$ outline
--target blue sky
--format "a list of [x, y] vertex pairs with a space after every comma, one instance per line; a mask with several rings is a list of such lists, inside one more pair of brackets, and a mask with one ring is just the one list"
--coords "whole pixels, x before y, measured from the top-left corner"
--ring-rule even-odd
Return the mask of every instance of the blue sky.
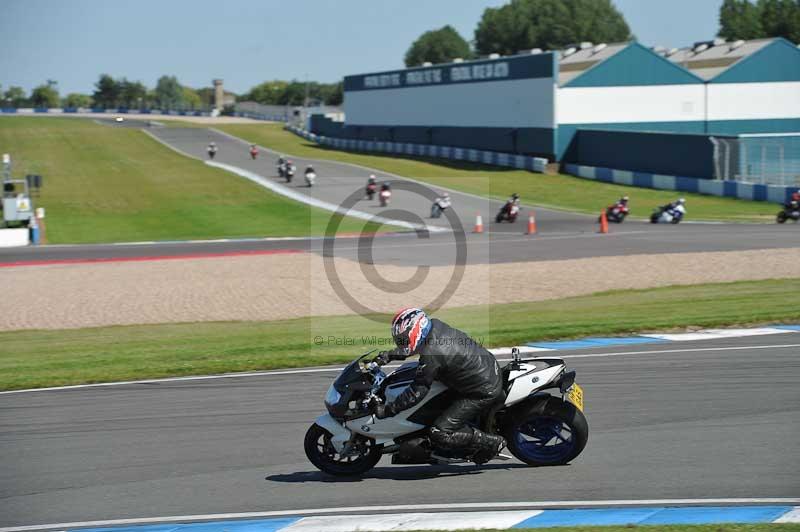
[[[396, 3], [385, 0], [139, 0], [130, 3], [119, 0], [3, 0], [0, 22], [0, 83], [3, 89], [16, 84], [28, 90], [50, 78], [58, 81], [61, 93], [76, 92], [91, 93], [100, 72], [141, 81], [152, 87], [161, 74], [175, 74], [183, 84], [195, 87], [209, 86], [212, 78], [222, 77], [228, 90], [240, 93], [267, 79], [308, 79], [329, 82], [339, 80], [343, 75], [402, 67], [402, 57], [411, 42], [424, 31], [451, 24], [469, 41], [484, 9], [505, 4], [506, 0], [404, 0]], [[613, 0], [626, 18], [638, 40], [647, 45], [682, 46], [715, 36], [718, 27], [717, 16], [721, 0]]]

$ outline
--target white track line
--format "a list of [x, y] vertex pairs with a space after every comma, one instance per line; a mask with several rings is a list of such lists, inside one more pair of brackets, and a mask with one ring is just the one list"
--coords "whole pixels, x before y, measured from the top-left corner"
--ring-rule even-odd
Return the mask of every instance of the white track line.
[[552, 508], [643, 506], [739, 505], [752, 504], [781, 504], [794, 505], [800, 503], [800, 498], [710, 498], [706, 499], [654, 499], [630, 500], [548, 501], [479, 503], [426, 504], [406, 505], [370, 506], [253, 512], [154, 517], [76, 522], [22, 526], [0, 528], [0, 532], [25, 532], [30, 531], [156, 523], [268, 517], [296, 516], [320, 514], [335, 514], [361, 512], [379, 512], [413, 510], [420, 511], [455, 510], [460, 509], [469, 510], [515, 508], [543, 509]]
[[230, 164], [212, 161], [205, 161], [206, 165], [224, 170], [249, 180], [275, 193], [296, 201], [331, 212], [337, 213], [341, 215], [381, 224], [409, 229], [441, 233], [450, 233], [449, 229], [432, 225], [415, 223], [383, 217], [352, 209], [347, 210], [338, 205], [315, 198], [309, 195], [294, 191], [263, 176]]
[[[200, 376], [192, 376], [142, 380], [87, 384], [55, 387], [2, 391], [0, 395], [36, 392], [69, 390], [89, 388], [109, 387], [127, 385], [167, 383], [172, 382], [213, 380], [217, 379], [274, 376], [300, 374], [336, 372], [340, 371], [345, 366], [330, 367], [280, 370]], [[784, 344], [782, 345], [736, 346], [638, 351], [633, 351], [563, 355], [557, 350], [542, 351], [542, 356], [549, 356], [566, 359], [579, 358], [600, 358], [639, 355], [692, 353], [749, 350], [800, 348], [800, 344]], [[511, 359], [498, 359], [499, 362], [507, 362]], [[399, 365], [386, 365], [387, 368], [399, 367]]]

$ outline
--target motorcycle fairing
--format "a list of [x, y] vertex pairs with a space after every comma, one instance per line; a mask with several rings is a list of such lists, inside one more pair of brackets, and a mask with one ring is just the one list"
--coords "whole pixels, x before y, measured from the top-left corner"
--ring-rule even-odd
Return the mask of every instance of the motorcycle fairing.
[[408, 419], [412, 415], [430, 401], [447, 390], [446, 386], [439, 382], [434, 382], [429, 391], [420, 403], [391, 417], [379, 419], [371, 415], [346, 421], [345, 426], [352, 431], [375, 440], [378, 445], [392, 442], [396, 438], [426, 428], [425, 426], [414, 422]]
[[547, 361], [549, 360], [531, 361], [520, 362], [517, 367], [510, 369], [508, 376], [509, 386], [507, 390], [507, 394], [505, 406], [510, 406], [520, 402], [532, 394], [536, 391], [546, 387], [560, 376], [564, 371], [566, 366], [562, 361], [558, 360]]

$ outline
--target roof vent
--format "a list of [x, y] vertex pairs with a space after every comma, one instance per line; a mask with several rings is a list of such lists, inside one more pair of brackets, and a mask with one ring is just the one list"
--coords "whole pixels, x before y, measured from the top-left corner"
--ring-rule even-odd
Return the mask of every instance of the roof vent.
[[455, 63], [461, 63], [465, 60], [462, 58], [454, 58], [452, 62]]
[[563, 57], [567, 57], [577, 52], [577, 48], [573, 47], [571, 47], [563, 51]]
[[605, 43], [598, 43], [593, 49], [593, 54], [594, 54], [598, 53], [606, 48], [607, 48], [608, 45]]
[[423, 62], [422, 65], [424, 67], [428, 67], [432, 66], [432, 63], [430, 62]]
[[593, 44], [592, 42], [584, 41], [583, 43], [582, 41], [579, 45], [580, 50], [584, 50], [592, 48]]
[[697, 46], [693, 49], [694, 54], [699, 54], [708, 49], [709, 49], [709, 45], [705, 43], [704, 43]]
[[498, 53], [492, 53], [487, 57], [490, 59], [496, 59], [500, 58], [500, 54]]
[[669, 57], [676, 54], [679, 50], [678, 48], [672, 48], [668, 50], [667, 50], [665, 55], [667, 56], [665, 57]]
[[726, 39], [718, 37], [713, 40], [712, 43], [713, 46], [718, 46], [722, 45], [726, 43]]
[[540, 48], [534, 48], [530, 50], [530, 54], [535, 55], [543, 53], [543, 50]]
[[744, 40], [739, 39], [730, 44], [729, 49], [731, 51], [735, 50], [739, 48], [746, 43], [745, 42]]

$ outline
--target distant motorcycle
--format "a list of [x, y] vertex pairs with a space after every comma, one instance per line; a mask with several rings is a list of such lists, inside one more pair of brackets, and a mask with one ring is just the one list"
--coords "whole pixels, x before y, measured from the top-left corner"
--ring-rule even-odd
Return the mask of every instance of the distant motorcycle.
[[685, 205], [675, 205], [671, 204], [657, 208], [651, 215], [650, 220], [651, 223], [664, 223], [677, 224], [682, 220], [686, 213]]
[[385, 207], [389, 204], [392, 194], [391, 189], [387, 187], [383, 187], [380, 192], [379, 195], [380, 206]]
[[629, 213], [629, 209], [627, 206], [620, 203], [618, 203], [607, 207], [606, 212], [606, 217], [608, 222], [617, 223], [622, 223], [625, 219]]
[[251, 156], [252, 160], [256, 160], [258, 155], [258, 150], [256, 146], [254, 145], [250, 148], [249, 152]]
[[296, 167], [289, 161], [289, 162], [283, 164], [278, 167], [278, 172], [279, 176], [285, 179], [287, 183], [290, 183], [292, 180], [296, 171]]
[[367, 184], [365, 191], [366, 193], [366, 198], [371, 201], [374, 197], [377, 190], [377, 184], [372, 182]]
[[315, 183], [316, 175], [316, 173], [312, 172], [308, 172], [306, 173], [305, 174], [305, 181], [308, 187], [312, 187]]
[[782, 224], [790, 220], [796, 223], [796, 222], [800, 221], [800, 204], [796, 201], [791, 201], [778, 213], [776, 219], [777, 223]]
[[520, 208], [517, 203], [506, 202], [496, 216], [495, 220], [497, 224], [498, 223], [502, 223], [503, 221], [507, 221], [511, 223], [515, 222], [518, 216]]
[[451, 201], [448, 195], [444, 195], [437, 198], [433, 203], [431, 207], [431, 218], [440, 218], [444, 211], [451, 206]]

